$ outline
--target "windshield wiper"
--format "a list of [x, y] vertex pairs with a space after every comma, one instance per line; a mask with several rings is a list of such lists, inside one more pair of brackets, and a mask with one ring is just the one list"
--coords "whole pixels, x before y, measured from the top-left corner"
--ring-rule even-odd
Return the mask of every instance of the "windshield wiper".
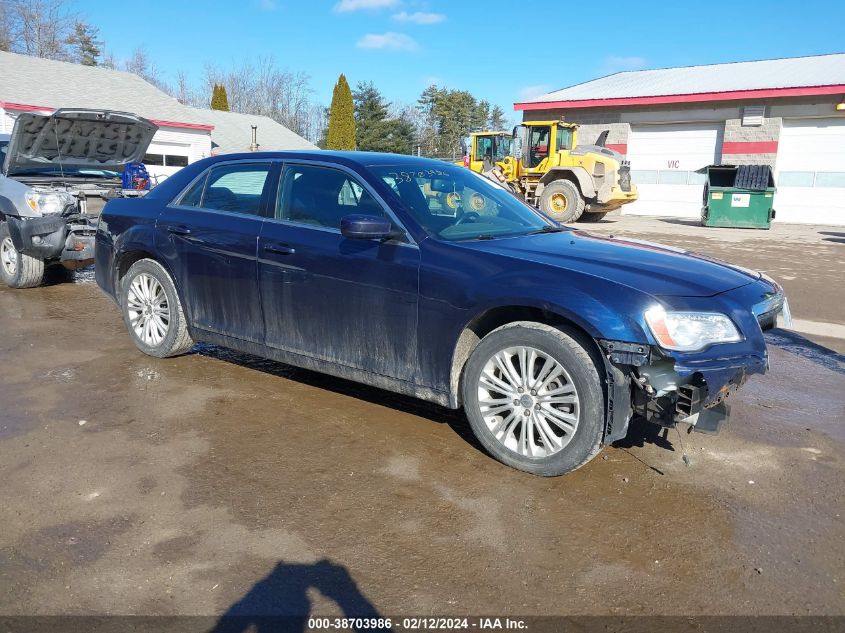
[[529, 232], [528, 235], [552, 233], [564, 232], [566, 229], [562, 227], [549, 225], [541, 228], [537, 230]]

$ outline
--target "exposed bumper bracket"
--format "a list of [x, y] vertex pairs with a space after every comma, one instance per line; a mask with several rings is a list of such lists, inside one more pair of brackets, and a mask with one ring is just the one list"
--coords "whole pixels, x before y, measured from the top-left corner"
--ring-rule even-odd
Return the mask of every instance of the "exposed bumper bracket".
[[724, 424], [730, 418], [730, 405], [723, 402], [709, 408], [703, 409], [699, 412], [698, 418], [692, 429], [698, 432], [710, 434], [718, 434]]

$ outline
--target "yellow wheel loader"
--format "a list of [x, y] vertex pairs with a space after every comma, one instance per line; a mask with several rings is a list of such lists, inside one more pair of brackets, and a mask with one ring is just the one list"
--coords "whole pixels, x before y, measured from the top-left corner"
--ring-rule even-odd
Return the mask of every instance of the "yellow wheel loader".
[[561, 121], [537, 121], [525, 122], [515, 127], [512, 134], [504, 132], [475, 132], [465, 142], [464, 165], [490, 178], [507, 184], [512, 190], [553, 219], [560, 222], [597, 221], [607, 213], [637, 199], [637, 188], [631, 181], [629, 164], [619, 153], [603, 146], [607, 133], [602, 133], [595, 145], [578, 145], [577, 140], [577, 125]]

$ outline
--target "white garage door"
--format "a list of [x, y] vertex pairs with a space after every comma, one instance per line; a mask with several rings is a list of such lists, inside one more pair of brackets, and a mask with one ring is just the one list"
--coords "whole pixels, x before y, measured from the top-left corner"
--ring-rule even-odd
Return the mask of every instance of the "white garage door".
[[777, 192], [775, 197], [776, 221], [829, 224], [845, 224], [845, 119], [841, 118], [784, 120], [779, 142], [776, 169]]
[[150, 144], [143, 162], [154, 182], [162, 181], [179, 170], [190, 162], [191, 145], [187, 144], [154, 142]]
[[639, 189], [639, 201], [623, 207], [625, 213], [690, 217], [700, 217], [702, 203], [704, 175], [695, 173], [700, 168], [718, 162], [720, 141], [724, 128], [723, 124], [667, 124], [662, 125], [632, 126], [631, 137], [628, 144], [627, 157], [631, 161], [632, 179]]

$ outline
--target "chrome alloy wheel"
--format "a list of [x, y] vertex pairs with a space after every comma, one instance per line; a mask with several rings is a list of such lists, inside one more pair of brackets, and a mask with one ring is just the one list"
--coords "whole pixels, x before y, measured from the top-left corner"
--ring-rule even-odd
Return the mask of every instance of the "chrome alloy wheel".
[[10, 237], [6, 236], [0, 244], [0, 265], [2, 265], [7, 275], [11, 277], [15, 275], [17, 268], [17, 252]]
[[166, 293], [163, 287], [155, 277], [146, 273], [141, 273], [133, 279], [129, 287], [127, 298], [127, 308], [130, 324], [138, 338], [145, 344], [151, 347], [157, 347], [167, 335], [171, 322], [170, 308]]
[[533, 347], [520, 346], [507, 348], [498, 352], [487, 361], [478, 382], [478, 402], [481, 414], [489, 430], [502, 445], [522, 456], [532, 458], [548, 457], [562, 450], [573, 438], [578, 426], [580, 415], [579, 397], [571, 376], [561, 364], [549, 355]]

